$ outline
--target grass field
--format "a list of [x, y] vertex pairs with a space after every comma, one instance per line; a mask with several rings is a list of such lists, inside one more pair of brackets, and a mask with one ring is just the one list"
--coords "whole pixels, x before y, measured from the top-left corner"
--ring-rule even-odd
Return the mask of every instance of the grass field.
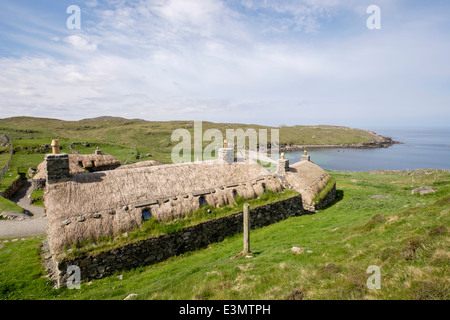
[[[0, 253], [0, 299], [124, 299], [129, 293], [136, 293], [138, 299], [449, 299], [450, 285], [449, 265], [450, 261], [450, 244], [448, 232], [450, 207], [450, 175], [449, 171], [429, 170], [419, 170], [404, 172], [330, 172], [337, 182], [337, 201], [313, 215], [294, 217], [260, 229], [250, 231], [252, 259], [241, 258], [230, 259], [242, 250], [242, 234], [230, 237], [219, 243], [212, 244], [204, 249], [182, 255], [154, 265], [129, 271], [88, 283], [82, 283], [80, 290], [54, 289], [44, 276], [39, 250], [42, 239], [33, 239], [4, 243]], [[366, 273], [367, 267], [377, 265], [381, 272], [381, 290], [371, 290], [365, 285], [370, 274]], [[424, 185], [432, 186], [437, 192], [423, 195], [411, 194], [412, 189]], [[295, 246], [302, 248], [304, 253], [295, 254], [290, 249]]]
[[13, 211], [20, 212], [24, 212], [23, 208], [22, 208], [13, 202], [2, 197], [0, 197], [0, 213], [4, 212]]
[[43, 207], [43, 189], [38, 189], [40, 190], [33, 190], [33, 191], [30, 195], [30, 199], [34, 200], [33, 205]]

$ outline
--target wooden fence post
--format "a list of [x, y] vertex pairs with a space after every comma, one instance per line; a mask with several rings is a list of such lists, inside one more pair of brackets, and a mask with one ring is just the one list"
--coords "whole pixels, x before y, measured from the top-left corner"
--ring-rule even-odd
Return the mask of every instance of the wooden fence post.
[[250, 229], [249, 210], [249, 204], [245, 202], [244, 206], [243, 215], [243, 229], [244, 227], [243, 234], [243, 254], [248, 254], [251, 252], [250, 249]]

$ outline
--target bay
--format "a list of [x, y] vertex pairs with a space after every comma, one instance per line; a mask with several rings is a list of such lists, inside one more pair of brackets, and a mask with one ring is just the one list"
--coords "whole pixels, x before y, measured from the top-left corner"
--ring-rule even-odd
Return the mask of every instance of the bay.
[[[307, 150], [311, 157], [311, 161], [325, 169], [343, 171], [370, 171], [379, 169], [386, 170], [442, 169], [450, 170], [450, 128], [416, 127], [378, 127], [376, 128], [367, 128], [379, 134], [391, 138], [396, 141], [402, 142], [402, 144], [396, 144], [388, 148], [366, 149], [346, 149], [342, 148], [322, 149], [313, 149]], [[292, 163], [299, 161], [303, 151], [297, 151], [293, 152], [286, 152], [285, 156]]]

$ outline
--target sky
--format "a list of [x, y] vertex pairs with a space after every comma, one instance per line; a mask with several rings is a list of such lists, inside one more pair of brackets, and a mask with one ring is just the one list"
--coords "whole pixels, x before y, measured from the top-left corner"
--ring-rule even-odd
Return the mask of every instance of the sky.
[[[0, 118], [15, 116], [32, 116], [76, 120], [106, 115], [149, 120], [196, 120], [270, 125], [325, 124], [359, 127], [388, 126], [448, 126], [450, 115], [450, 1], [380, 0], [271, 0], [152, 0], [144, 1], [106, 0], [52, 0], [46, 1], [0, 0]], [[372, 14], [366, 10], [371, 4], [380, 7], [380, 29], [369, 29], [366, 25]], [[71, 4], [80, 7], [80, 29], [69, 29], [67, 23], [73, 12], [66, 11]]]

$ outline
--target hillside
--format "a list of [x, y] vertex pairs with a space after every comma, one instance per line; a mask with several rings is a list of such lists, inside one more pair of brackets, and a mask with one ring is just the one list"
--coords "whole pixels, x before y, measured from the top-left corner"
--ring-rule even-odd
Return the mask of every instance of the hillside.
[[[65, 121], [56, 119], [25, 117], [16, 117], [0, 119], [0, 134], [9, 133], [14, 140], [45, 139], [49, 142], [51, 138], [58, 137], [65, 140], [96, 142], [109, 142], [138, 148], [141, 154], [150, 153], [154, 155], [154, 159], [164, 162], [169, 162], [171, 149], [179, 142], [171, 142], [171, 136], [173, 131], [180, 128], [189, 130], [193, 138], [193, 121], [151, 121], [104, 116], [91, 119], [85, 119], [78, 121]], [[362, 148], [371, 147], [386, 147], [395, 142], [387, 138], [380, 136], [368, 130], [356, 129], [346, 127], [322, 125], [314, 126], [292, 126], [270, 127], [253, 124], [239, 124], [203, 122], [203, 131], [213, 128], [220, 130], [225, 135], [225, 129], [268, 129], [268, 142], [270, 142], [270, 129], [279, 129], [280, 146], [285, 150], [302, 149], [302, 146], [315, 147], [325, 146], [356, 147]], [[42, 144], [44, 140], [35, 140], [37, 145]], [[206, 140], [204, 146], [210, 144]]]

